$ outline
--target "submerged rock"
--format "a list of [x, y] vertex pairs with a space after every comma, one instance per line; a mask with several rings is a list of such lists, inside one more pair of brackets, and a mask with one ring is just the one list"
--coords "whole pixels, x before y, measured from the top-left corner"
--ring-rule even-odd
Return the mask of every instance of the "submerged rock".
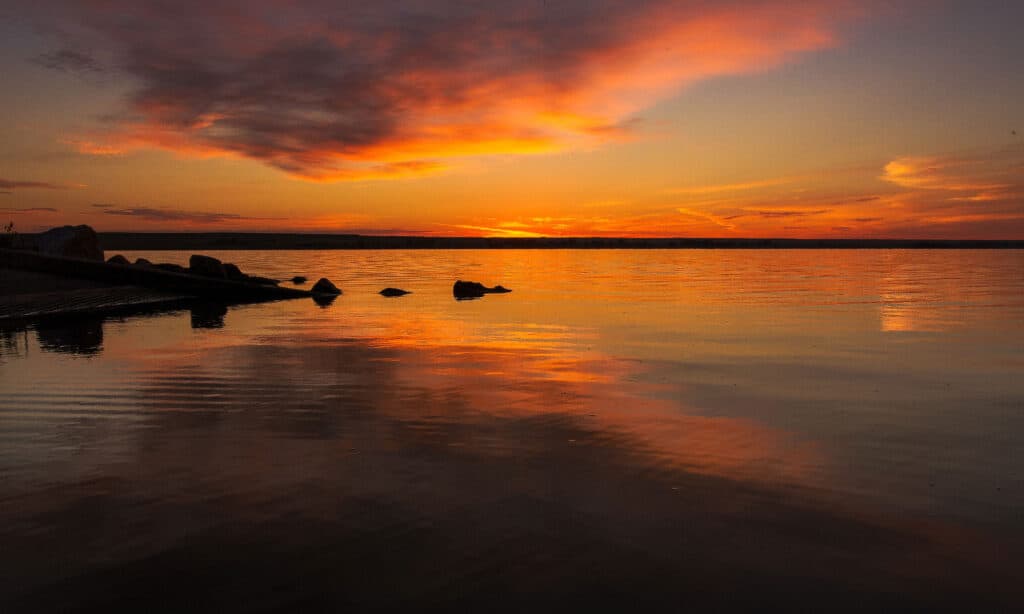
[[195, 254], [190, 257], [189, 264], [189, 272], [196, 275], [214, 278], [226, 278], [227, 276], [223, 265], [220, 260], [212, 257]]
[[107, 260], [107, 264], [130, 265], [130, 261], [122, 255], [118, 254], [111, 257]]
[[298, 285], [306, 283], [307, 279], [306, 277], [302, 276], [294, 276], [294, 277], [290, 279], [293, 284]]
[[312, 293], [334, 295], [340, 295], [342, 292], [331, 282], [325, 278], [321, 278], [315, 283], [311, 289]]
[[403, 296], [411, 292], [396, 288], [389, 287], [380, 291], [379, 294], [386, 297], [398, 297]]
[[487, 287], [480, 283], [476, 282], [457, 280], [453, 286], [453, 295], [458, 299], [479, 298], [490, 293], [507, 293], [512, 291], [500, 285], [493, 287]]
[[104, 254], [99, 245], [98, 236], [92, 228], [86, 225], [66, 226], [51, 229], [35, 237], [35, 247], [38, 252], [46, 255], [87, 259], [100, 261], [104, 261]]

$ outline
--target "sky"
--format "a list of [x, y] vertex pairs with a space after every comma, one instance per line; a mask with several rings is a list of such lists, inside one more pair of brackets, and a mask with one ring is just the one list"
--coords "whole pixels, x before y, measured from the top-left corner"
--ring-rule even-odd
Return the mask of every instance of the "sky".
[[277, 231], [454, 236], [560, 236], [1024, 239], [1024, 4], [1015, 1], [553, 0], [376, 0], [372, 3], [319, 0], [151, 0], [5, 0], [0, 9], [0, 220], [24, 232], [84, 222], [101, 231]]

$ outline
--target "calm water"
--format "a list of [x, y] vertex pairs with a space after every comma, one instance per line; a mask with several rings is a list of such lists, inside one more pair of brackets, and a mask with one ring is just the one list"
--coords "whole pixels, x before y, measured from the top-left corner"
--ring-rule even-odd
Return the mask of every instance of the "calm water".
[[[636, 607], [812, 605], [855, 609], [872, 605], [940, 608], [1019, 605], [1024, 528], [1024, 251], [649, 251], [212, 252], [248, 272], [285, 278], [298, 274], [332, 279], [346, 293], [325, 308], [306, 300], [55, 323], [5, 331], [0, 346], [0, 603], [4, 611], [101, 610], [126, 600], [150, 611], [293, 611], [430, 606], [546, 609], [586, 605]], [[456, 277], [511, 287], [514, 293], [456, 303], [449, 290]], [[125, 255], [186, 264], [188, 253], [134, 252]], [[392, 300], [375, 294], [388, 285], [414, 292]]]

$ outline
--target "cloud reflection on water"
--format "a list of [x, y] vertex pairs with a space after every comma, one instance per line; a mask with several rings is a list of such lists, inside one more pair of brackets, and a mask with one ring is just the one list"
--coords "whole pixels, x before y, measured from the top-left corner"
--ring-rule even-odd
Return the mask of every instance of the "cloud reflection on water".
[[[942, 605], [969, 598], [982, 573], [994, 588], [986, 597], [996, 602], [1011, 595], [1001, 558], [986, 550], [987, 541], [962, 527], [879, 516], [800, 485], [807, 471], [825, 463], [820, 449], [750, 420], [686, 415], [678, 404], [651, 394], [642, 364], [594, 354], [577, 358], [536, 347], [397, 345], [386, 339], [356, 339], [321, 334], [301, 336], [263, 335], [259, 342], [197, 346], [184, 340], [133, 365], [131, 390], [113, 390], [94, 380], [91, 394], [109, 394], [87, 420], [64, 432], [77, 446], [64, 463], [43, 462], [35, 479], [6, 489], [2, 520], [4, 580], [0, 589], [18, 607], [105, 607], [126, 599], [144, 607], [219, 609], [326, 609], [352, 604], [392, 607], [413, 603], [519, 609], [527, 595], [542, 595], [545, 602], [595, 606], [674, 603], [755, 605], [769, 600], [797, 605], [841, 593], [857, 594], [856, 604]], [[163, 326], [178, 326], [181, 316], [160, 317]], [[742, 578], [746, 591], [732, 590]], [[45, 404], [36, 419], [45, 422]]]

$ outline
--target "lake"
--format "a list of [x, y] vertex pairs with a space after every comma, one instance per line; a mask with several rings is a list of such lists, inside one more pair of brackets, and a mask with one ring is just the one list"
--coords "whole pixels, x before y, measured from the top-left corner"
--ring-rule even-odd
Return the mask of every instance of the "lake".
[[[0, 339], [0, 606], [5, 611], [103, 611], [128, 603], [143, 611], [331, 611], [345, 608], [668, 609], [788, 606], [817, 609], [1011, 607], [1023, 596], [1024, 522], [1024, 250], [369, 250], [209, 252], [252, 273], [280, 278], [326, 276], [345, 292], [328, 306], [301, 300], [224, 307], [207, 303], [167, 312], [55, 321], [5, 330]], [[509, 286], [513, 293], [457, 302], [450, 291], [455, 278]], [[188, 252], [125, 252], [126, 257], [187, 264]], [[397, 299], [376, 294], [389, 285], [413, 292]]]

